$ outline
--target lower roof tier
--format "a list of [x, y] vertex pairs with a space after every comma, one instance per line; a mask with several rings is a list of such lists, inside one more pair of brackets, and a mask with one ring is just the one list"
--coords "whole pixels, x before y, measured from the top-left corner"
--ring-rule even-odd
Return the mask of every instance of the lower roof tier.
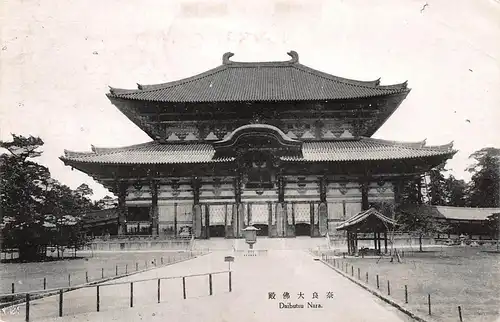
[[[442, 157], [446, 159], [452, 156], [456, 153], [451, 143], [446, 145], [438, 146], [426, 146], [425, 141], [412, 143], [408, 143], [368, 138], [360, 138], [353, 140], [344, 140], [317, 142], [304, 142], [301, 147], [301, 151], [294, 155], [283, 155], [278, 158], [285, 162], [338, 162], [416, 159], [435, 157]], [[92, 152], [74, 152], [65, 150], [65, 155], [60, 158], [65, 164], [78, 168], [77, 164], [153, 165], [184, 164], [217, 163], [224, 163], [233, 162], [237, 157], [225, 155], [217, 157], [216, 150], [212, 144], [165, 144], [155, 141], [145, 143], [126, 147], [112, 148], [102, 148], [92, 147]]]

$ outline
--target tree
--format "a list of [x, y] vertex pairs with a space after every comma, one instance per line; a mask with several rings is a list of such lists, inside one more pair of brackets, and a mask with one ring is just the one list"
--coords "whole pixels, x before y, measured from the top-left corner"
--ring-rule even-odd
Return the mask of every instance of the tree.
[[422, 204], [423, 202], [422, 195], [420, 189], [421, 188], [420, 177], [408, 179], [403, 182], [403, 188], [401, 193], [401, 197], [400, 204]]
[[2, 209], [2, 235], [5, 244], [19, 249], [19, 258], [30, 260], [39, 258], [45, 249], [48, 241], [44, 232], [44, 218], [42, 213], [43, 203], [43, 188], [50, 176], [49, 169], [30, 160], [41, 155], [39, 148], [43, 145], [43, 141], [36, 137], [26, 137], [13, 135], [13, 140], [9, 142], [0, 141], [0, 147], [10, 152], [0, 155], [0, 209]]
[[446, 233], [450, 226], [444, 222], [438, 221], [432, 214], [432, 208], [428, 206], [420, 207], [410, 206], [408, 205], [402, 208], [403, 209], [397, 213], [396, 220], [400, 230], [410, 233], [419, 237], [419, 250], [423, 252], [422, 241], [423, 236], [439, 233]]
[[0, 224], [3, 247], [18, 248], [20, 260], [39, 260], [45, 257], [47, 246], [52, 245], [57, 246], [58, 252], [66, 247], [76, 247], [80, 245], [82, 237], [79, 222], [82, 215], [95, 207], [93, 202], [89, 198], [93, 192], [85, 183], [74, 190], [51, 178], [49, 170], [45, 167], [31, 160], [41, 155], [39, 148], [44, 144], [40, 138], [13, 135], [13, 140], [9, 142], [0, 142], [0, 147], [7, 149], [8, 153], [0, 155]]
[[487, 217], [487, 221], [488, 227], [489, 227], [493, 238], [497, 239], [496, 245], [497, 249], [497, 253], [499, 251], [500, 237], [500, 212], [491, 215]]
[[428, 185], [428, 196], [430, 199], [430, 204], [433, 205], [438, 205], [438, 206], [447, 204], [447, 189], [446, 180], [442, 172], [448, 171], [444, 168], [444, 164], [443, 164], [429, 171], [429, 175], [430, 181]]
[[484, 148], [471, 154], [469, 158], [474, 160], [474, 163], [466, 169], [472, 174], [468, 189], [468, 204], [472, 207], [500, 207], [500, 149], [491, 147], [487, 148]]
[[467, 204], [467, 185], [465, 181], [456, 179], [452, 174], [446, 180], [445, 185], [446, 183], [446, 205], [448, 206], [461, 207], [465, 207]]

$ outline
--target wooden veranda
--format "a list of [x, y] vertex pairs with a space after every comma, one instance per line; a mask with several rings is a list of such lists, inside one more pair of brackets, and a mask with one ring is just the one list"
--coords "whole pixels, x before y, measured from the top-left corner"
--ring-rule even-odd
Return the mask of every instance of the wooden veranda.
[[[343, 230], [347, 232], [348, 255], [358, 255], [358, 240], [373, 240], [374, 244], [375, 253], [380, 254], [381, 252], [381, 241], [384, 240], [384, 252], [387, 253], [388, 238], [387, 237], [388, 231], [392, 229], [396, 224], [396, 221], [384, 215], [375, 209], [371, 208], [361, 212], [350, 218], [337, 227], [335, 228], [338, 230]], [[368, 234], [373, 234], [373, 237], [359, 237], [358, 234], [362, 234], [366, 236]]]

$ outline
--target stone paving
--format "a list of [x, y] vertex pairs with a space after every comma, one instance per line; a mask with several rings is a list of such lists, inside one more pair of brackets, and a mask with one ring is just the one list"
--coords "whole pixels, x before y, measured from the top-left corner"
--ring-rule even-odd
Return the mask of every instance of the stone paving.
[[[58, 318], [58, 296], [32, 301], [30, 309], [31, 320], [68, 321], [224, 321], [349, 321], [409, 321], [410, 319], [394, 308], [386, 304], [321, 263], [308, 253], [301, 251], [270, 251], [266, 254], [252, 257], [248, 256], [236, 255], [235, 262], [231, 265], [232, 275], [232, 293], [228, 289], [228, 273], [213, 275], [213, 295], [209, 297], [208, 276], [191, 277], [186, 279], [187, 299], [183, 300], [182, 279], [162, 280], [161, 297], [162, 303], [157, 304], [157, 281], [134, 283], [134, 307], [130, 309], [130, 284], [115, 286], [100, 287], [100, 312], [96, 312], [96, 288], [85, 288], [64, 294], [64, 317]], [[224, 262], [224, 256], [231, 255], [230, 251], [221, 251], [202, 256], [192, 260], [138, 274], [114, 281], [127, 281], [151, 278], [188, 275], [227, 270], [228, 264]], [[4, 314], [0, 317], [6, 321], [23, 321], [25, 308], [21, 305], [19, 314]], [[308, 307], [308, 302], [314, 304], [315, 308]], [[304, 308], [288, 308], [290, 307], [303, 305]], [[316, 291], [318, 298], [313, 300]]]

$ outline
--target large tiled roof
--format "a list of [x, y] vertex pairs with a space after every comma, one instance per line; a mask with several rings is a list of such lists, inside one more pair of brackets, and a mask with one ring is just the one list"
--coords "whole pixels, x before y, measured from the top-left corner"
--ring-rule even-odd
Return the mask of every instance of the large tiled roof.
[[[281, 160], [294, 162], [309, 161], [353, 161], [399, 159], [416, 158], [435, 156], [450, 156], [455, 152], [450, 144], [442, 146], [425, 146], [425, 142], [405, 143], [367, 138], [362, 138], [358, 140], [318, 142], [304, 142], [302, 146], [302, 156], [292, 157], [284, 156]], [[118, 148], [100, 148], [92, 147], [92, 152], [79, 152], [65, 151], [65, 155], [61, 159], [66, 162], [109, 164], [165, 164], [188, 163], [228, 162], [235, 159], [230, 157], [218, 159], [214, 159], [215, 151], [212, 145], [207, 143], [191, 144], [164, 144], [153, 141], [146, 143]]]
[[481, 221], [487, 220], [488, 216], [489, 216], [495, 213], [500, 213], [500, 208], [479, 208], [463, 207], [441, 206], [419, 205], [406, 205], [401, 209], [405, 212], [418, 212], [429, 215], [436, 218], [451, 220], [468, 221], [480, 220]]
[[298, 54], [292, 50], [289, 54], [293, 59], [283, 62], [235, 62], [228, 60], [232, 53], [226, 53], [223, 58], [223, 65], [195, 76], [167, 83], [154, 85], [140, 85], [138, 90], [130, 90], [111, 88], [108, 97], [132, 100], [169, 102], [220, 102], [243, 101], [293, 101], [316, 100], [329, 100], [374, 97], [409, 92], [406, 83], [381, 87], [379, 80], [373, 81], [360, 81], [343, 78], [321, 72], [298, 63]]
[[202, 163], [230, 161], [232, 159], [213, 159], [215, 151], [210, 144], [162, 144], [153, 140], [152, 142], [119, 148], [102, 148], [92, 147], [92, 152], [74, 152], [65, 150], [65, 154], [61, 159], [64, 161], [75, 161], [85, 163], [120, 164], [165, 164], [188, 163]]
[[296, 162], [305, 161], [344, 161], [375, 160], [404, 159], [427, 157], [441, 155], [451, 155], [455, 153], [451, 143], [443, 146], [426, 146], [425, 141], [412, 143], [407, 143], [367, 138], [362, 138], [359, 140], [343, 140], [324, 142], [305, 142], [302, 147], [302, 157], [282, 157], [286, 161]]

